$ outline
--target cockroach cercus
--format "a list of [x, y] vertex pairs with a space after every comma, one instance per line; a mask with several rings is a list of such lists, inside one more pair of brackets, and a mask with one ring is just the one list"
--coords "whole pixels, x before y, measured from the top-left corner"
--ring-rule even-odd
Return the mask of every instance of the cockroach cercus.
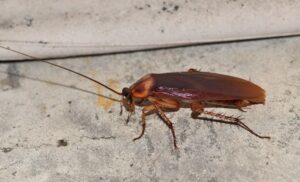
[[[190, 117], [197, 118], [201, 114], [205, 114], [218, 119], [217, 121], [238, 126], [248, 131], [259, 138], [271, 138], [268, 136], [262, 136], [250, 129], [247, 125], [243, 123], [239, 117], [229, 116], [222, 114], [204, 110], [208, 107], [221, 107], [238, 109], [242, 111], [246, 107], [252, 105], [265, 103], [265, 91], [257, 85], [249, 81], [239, 78], [231, 76], [214, 73], [198, 71], [194, 69], [190, 69], [184, 72], [175, 72], [155, 74], [148, 74], [144, 76], [128, 88], [126, 87], [122, 89], [121, 93], [92, 78], [72, 70], [50, 62], [26, 54], [9, 48], [9, 47], [0, 46], [0, 47], [28, 57], [74, 73], [94, 82], [122, 97], [121, 101], [121, 106], [124, 106], [129, 113], [128, 117], [134, 112], [136, 106], [143, 107], [141, 119], [142, 129], [140, 135], [132, 140], [134, 141], [141, 138], [144, 134], [146, 126], [146, 115], [157, 113], [169, 128], [172, 132], [174, 147], [177, 148], [176, 137], [173, 125], [164, 112], [177, 111], [181, 108], [190, 108], [192, 112]], [[126, 122], [127, 124], [129, 120], [129, 117]]]

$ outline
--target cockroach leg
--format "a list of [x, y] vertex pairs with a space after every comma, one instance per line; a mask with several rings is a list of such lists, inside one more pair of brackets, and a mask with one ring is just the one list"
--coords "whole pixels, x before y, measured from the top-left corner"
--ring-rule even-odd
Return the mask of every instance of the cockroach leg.
[[162, 119], [171, 130], [173, 137], [173, 142], [175, 149], [178, 149], [177, 145], [175, 132], [174, 129], [173, 124], [165, 114], [161, 108], [159, 106], [155, 105], [153, 106], [156, 108], [157, 112]]
[[132, 140], [134, 141], [140, 139], [144, 134], [146, 126], [146, 122], [145, 118], [148, 113], [152, 113], [151, 112], [156, 110], [156, 108], [152, 105], [148, 105], [150, 106], [145, 106], [142, 111], [142, 130], [141, 134], [137, 137]]
[[219, 118], [220, 119], [223, 121], [219, 121], [223, 123], [236, 125], [246, 130], [252, 134], [260, 138], [264, 138], [269, 139], [271, 138], [268, 136], [263, 136], [258, 134], [251, 129], [245, 124], [240, 120], [240, 117], [237, 117], [227, 116], [223, 114], [216, 113], [208, 111], [203, 111], [204, 114]]
[[197, 102], [195, 102], [191, 104], [191, 111], [192, 109], [191, 117], [195, 119], [204, 111], [203, 105], [202, 107], [201, 103]]
[[250, 102], [246, 100], [237, 100], [239, 101], [235, 101], [234, 104], [237, 108], [238, 109], [243, 112], [247, 112], [242, 108], [248, 106], [249, 106]]
[[169, 119], [165, 114], [163, 110], [171, 111], [175, 111], [179, 110], [180, 106], [180, 105], [178, 102], [178, 101], [170, 99], [166, 99], [151, 97], [149, 97], [149, 99], [153, 104], [153, 105], [156, 109], [157, 113], [166, 124], [171, 130], [173, 137], [173, 141], [175, 149], [179, 148], [177, 146], [176, 137], [173, 125], [171, 121]]
[[123, 106], [121, 102], [120, 103], [120, 111], [119, 115], [121, 116], [123, 113]]
[[171, 110], [174, 111], [178, 110], [180, 107], [178, 102], [174, 100], [164, 99], [159, 99], [151, 97], [149, 97], [149, 101], [153, 104], [152, 105], [146, 106], [143, 108], [142, 113], [142, 130], [141, 134], [137, 137], [132, 140], [134, 141], [141, 138], [144, 134], [146, 126], [146, 121], [145, 119], [146, 115], [153, 113], [155, 110], [157, 113], [172, 131], [174, 146], [177, 150], [178, 147], [177, 146], [175, 133], [172, 122], [170, 121], [164, 113], [163, 110], [164, 109], [171, 111]]
[[[191, 117], [195, 119], [202, 113], [221, 119], [222, 120], [218, 122], [229, 124], [235, 125], [240, 127], [246, 130], [252, 134], [260, 138], [265, 138], [270, 139], [270, 137], [268, 136], [262, 136], [258, 134], [251, 129], [245, 124], [242, 122], [240, 117], [227, 116], [223, 114], [211, 112], [209, 111], [204, 111], [203, 107], [202, 107], [201, 103], [197, 102], [195, 102], [191, 104], [191, 106], [192, 112]], [[244, 103], [245, 105], [245, 102]]]
[[131, 112], [129, 112], [126, 120], [126, 124], [128, 124], [130, 120], [131, 116], [133, 112], [132, 110]]
[[238, 109], [242, 112], [247, 112], [241, 107], [236, 108]]

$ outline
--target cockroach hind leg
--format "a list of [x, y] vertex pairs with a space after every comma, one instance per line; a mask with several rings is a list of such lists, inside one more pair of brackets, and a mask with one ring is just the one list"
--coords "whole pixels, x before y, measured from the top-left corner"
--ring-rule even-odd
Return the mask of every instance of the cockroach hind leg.
[[191, 116], [193, 119], [197, 119], [198, 117], [201, 113], [196, 112], [192, 112], [191, 115]]
[[197, 119], [200, 114], [204, 111], [203, 107], [200, 103], [196, 102], [195, 102], [191, 104], [191, 109], [192, 111], [191, 116], [193, 119]]
[[258, 134], [251, 129], [245, 124], [242, 122], [241, 121], [238, 117], [237, 120], [237, 126], [239, 126], [244, 129], [246, 130], [257, 137], [263, 139], [271, 139], [271, 137], [269, 136], [263, 136]]
[[221, 119], [219, 122], [227, 124], [234, 125], [238, 126], [242, 128], [259, 138], [264, 139], [268, 139], [272, 138], [268, 136], [263, 136], [258, 134], [251, 129], [245, 124], [241, 121], [241, 117], [240, 116], [236, 117], [231, 116], [227, 116], [223, 114], [211, 112], [209, 111], [203, 111], [204, 113], [205, 114]]

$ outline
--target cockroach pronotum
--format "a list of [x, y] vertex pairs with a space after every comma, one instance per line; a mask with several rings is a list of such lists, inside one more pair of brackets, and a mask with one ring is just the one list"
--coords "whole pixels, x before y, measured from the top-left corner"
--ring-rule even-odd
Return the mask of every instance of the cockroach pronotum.
[[248, 131], [257, 137], [270, 139], [270, 136], [263, 136], [256, 133], [241, 121], [240, 117], [236, 117], [204, 110], [204, 108], [211, 107], [221, 107], [238, 109], [242, 111], [245, 107], [256, 104], [265, 104], [265, 91], [257, 85], [249, 81], [239, 78], [231, 76], [214, 73], [198, 71], [194, 69], [190, 69], [185, 72], [177, 72], [154, 74], [147, 74], [128, 88], [126, 87], [122, 89], [121, 93], [92, 78], [70, 69], [64, 67], [26, 54], [12, 49], [8, 47], [0, 46], [0, 47], [28, 57], [77, 74], [100, 85], [122, 97], [120, 101], [121, 103], [129, 113], [126, 123], [128, 123], [130, 116], [134, 111], [136, 106], [143, 107], [142, 112], [142, 130], [139, 136], [133, 139], [133, 141], [141, 138], [144, 134], [146, 126], [145, 116], [156, 112], [169, 128], [172, 132], [174, 148], [177, 148], [176, 137], [173, 125], [164, 112], [177, 111], [181, 108], [189, 108], [192, 110], [191, 117], [196, 119], [201, 114], [205, 114], [214, 118], [218, 118], [220, 122], [238, 126]]

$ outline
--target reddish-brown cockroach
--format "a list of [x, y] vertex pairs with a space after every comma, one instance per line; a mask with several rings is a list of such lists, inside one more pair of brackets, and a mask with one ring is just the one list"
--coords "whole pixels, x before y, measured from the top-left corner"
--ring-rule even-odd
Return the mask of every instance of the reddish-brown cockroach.
[[[40, 61], [60, 68], [69, 71], [86, 78], [100, 85], [121, 96], [122, 96], [121, 105], [123, 105], [129, 113], [129, 115], [135, 110], [135, 106], [143, 107], [142, 112], [142, 130], [139, 136], [133, 139], [134, 141], [141, 138], [145, 132], [146, 124], [145, 116], [156, 112], [162, 119], [172, 132], [174, 147], [177, 148], [175, 131], [172, 123], [165, 114], [166, 111], [177, 111], [181, 108], [189, 108], [192, 110], [191, 117], [196, 119], [201, 113], [220, 119], [217, 121], [224, 123], [236, 125], [248, 131], [259, 138], [269, 138], [271, 137], [259, 135], [242, 122], [240, 118], [204, 110], [204, 108], [211, 107], [220, 107], [240, 109], [242, 112], [245, 107], [256, 104], [264, 104], [265, 100], [265, 91], [260, 87], [249, 81], [239, 78], [231, 76], [214, 73], [205, 72], [201, 72], [194, 69], [191, 69], [186, 72], [176, 72], [156, 74], [148, 74], [140, 79], [128, 88], [124, 87], [121, 93], [92, 78], [72, 70], [50, 62], [42, 60]], [[0, 46], [3, 48], [34, 59], [39, 59], [37, 58], [6, 47]], [[129, 122], [129, 116], [126, 122]]]

